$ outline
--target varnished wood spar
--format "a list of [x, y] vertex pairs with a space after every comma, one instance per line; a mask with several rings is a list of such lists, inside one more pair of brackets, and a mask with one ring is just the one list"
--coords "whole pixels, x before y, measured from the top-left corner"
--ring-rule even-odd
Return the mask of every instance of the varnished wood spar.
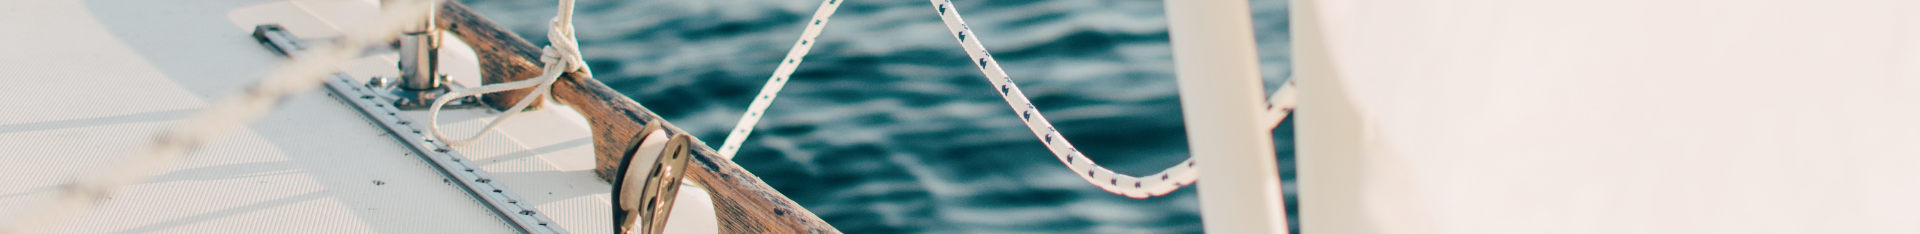
[[[686, 178], [698, 183], [712, 195], [722, 233], [839, 233], [836, 229], [765, 184], [755, 176], [723, 157], [702, 142], [695, 140], [691, 163]], [[632, 100], [596, 80], [583, 78], [576, 73], [566, 73], [554, 86], [554, 96], [586, 117], [592, 128], [596, 164], [595, 173], [605, 180], [612, 181], [625, 148], [632, 146], [634, 138], [646, 123], [659, 121], [669, 135], [686, 132], [674, 126]], [[436, 21], [475, 49], [480, 58], [483, 75], [487, 83], [508, 82], [532, 78], [540, 73], [537, 47], [458, 3], [450, 1], [443, 5]], [[503, 100], [519, 100], [515, 95], [495, 95], [504, 96]], [[512, 101], [489, 103], [496, 106], [511, 105]]]

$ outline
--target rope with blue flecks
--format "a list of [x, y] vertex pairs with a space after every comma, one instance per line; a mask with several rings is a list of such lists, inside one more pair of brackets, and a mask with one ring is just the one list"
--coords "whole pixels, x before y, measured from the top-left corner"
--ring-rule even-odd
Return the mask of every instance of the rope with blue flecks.
[[[962, 19], [950, 0], [929, 0], [936, 8], [947, 27], [997, 91], [1021, 118], [1029, 129], [1038, 137], [1061, 162], [1085, 180], [1109, 192], [1134, 198], [1144, 198], [1163, 195], [1196, 181], [1198, 169], [1194, 159], [1190, 158], [1161, 172], [1144, 177], [1137, 177], [1118, 173], [1097, 164], [1076, 149], [1046, 119], [995, 61]], [[1262, 118], [1270, 123], [1267, 127], [1277, 126], [1295, 106], [1297, 94], [1294, 84], [1289, 80], [1271, 97]]]
[[814, 14], [800, 38], [787, 54], [784, 60], [776, 69], [734, 128], [729, 134], [723, 144], [718, 150], [721, 156], [731, 159], [749, 135], [754, 127], [758, 123], [765, 111], [786, 83], [788, 79], [814, 44], [814, 40], [819, 34], [829, 18], [842, 2], [838, 0], [825, 0]]
[[345, 32], [344, 36], [329, 48], [318, 49], [313, 53], [275, 70], [237, 96], [226, 98], [197, 115], [161, 132], [141, 150], [128, 157], [111, 160], [107, 166], [83, 172], [58, 187], [50, 201], [27, 203], [38, 206], [7, 213], [20, 214], [0, 226], [0, 234], [30, 233], [39, 231], [48, 225], [58, 224], [103, 201], [113, 193], [173, 166], [193, 151], [264, 116], [293, 96], [321, 86], [325, 75], [360, 56], [361, 49], [386, 43], [398, 37], [406, 26], [419, 24], [427, 19], [419, 12], [428, 12], [433, 1], [405, 1], [387, 4], [385, 11], [367, 26]]

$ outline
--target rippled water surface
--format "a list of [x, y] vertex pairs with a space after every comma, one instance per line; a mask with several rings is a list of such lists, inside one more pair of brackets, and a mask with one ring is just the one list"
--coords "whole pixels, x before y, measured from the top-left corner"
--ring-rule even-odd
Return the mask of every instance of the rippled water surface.
[[[1081, 180], [1052, 157], [991, 88], [943, 26], [933, 6], [924, 0], [846, 0], [735, 161], [846, 233], [1196, 233], [1202, 231], [1194, 187], [1156, 198], [1132, 199], [1109, 194]], [[1138, 175], [1154, 173], [1187, 158], [1162, 1], [1056, 0], [1008, 1], [954, 0], [955, 5], [998, 61], [1057, 127], [1091, 158], [1119, 172]], [[716, 147], [796, 39], [820, 0], [579, 0], [575, 25], [586, 59], [599, 79]], [[1286, 1], [1252, 1], [1267, 91], [1289, 74]], [[468, 5], [540, 46], [556, 3], [542, 0], [462, 0]], [[1292, 123], [1284, 123], [1275, 133], [1282, 178], [1290, 200], [1293, 192]]]

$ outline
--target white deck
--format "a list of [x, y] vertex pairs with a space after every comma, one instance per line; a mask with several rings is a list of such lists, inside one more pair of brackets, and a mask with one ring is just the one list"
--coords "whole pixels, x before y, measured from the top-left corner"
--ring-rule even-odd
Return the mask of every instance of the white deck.
[[[152, 134], [239, 90], [284, 61], [247, 36], [254, 24], [277, 21], [304, 38], [332, 37], [336, 28], [358, 24], [350, 20], [378, 12], [374, 1], [342, 0], [265, 1], [259, 0], [170, 1], [112, 0], [0, 1], [0, 31], [15, 33], [0, 43], [0, 70], [9, 84], [0, 87], [0, 150], [0, 212], [16, 211], [31, 202], [44, 201], [63, 179], [133, 151]], [[459, 188], [442, 182], [443, 177], [348, 107], [318, 89], [296, 97], [268, 117], [195, 153], [173, 170], [118, 193], [102, 205], [49, 231], [61, 233], [141, 232], [200, 233], [320, 232], [327, 233], [500, 233], [512, 230]], [[564, 106], [521, 114], [474, 146], [457, 149], [571, 233], [610, 233], [608, 186], [592, 175], [592, 142], [584, 120]], [[712, 234], [716, 227], [707, 196], [696, 189], [683, 189], [669, 231]], [[477, 84], [478, 73], [471, 51], [451, 39], [441, 66], [460, 83]], [[441, 123], [454, 134], [470, 134], [496, 113], [470, 108], [445, 112]], [[356, 76], [397, 74], [393, 54], [371, 57], [343, 70]], [[413, 113], [416, 121], [425, 122], [424, 113]], [[5, 213], [0, 218], [10, 217], [35, 214]]]

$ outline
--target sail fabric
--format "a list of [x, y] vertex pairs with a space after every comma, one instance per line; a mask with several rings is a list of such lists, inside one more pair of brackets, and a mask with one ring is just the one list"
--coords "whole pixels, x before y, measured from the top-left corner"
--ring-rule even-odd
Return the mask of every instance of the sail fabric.
[[1297, 117], [1303, 232], [1317, 233], [1920, 233], [1920, 174], [1920, 83], [1920, 1], [1702, 0], [1529, 1], [1519, 0], [1426, 1], [1422, 0], [1344, 1], [1300, 0], [1293, 7], [1300, 101]]

